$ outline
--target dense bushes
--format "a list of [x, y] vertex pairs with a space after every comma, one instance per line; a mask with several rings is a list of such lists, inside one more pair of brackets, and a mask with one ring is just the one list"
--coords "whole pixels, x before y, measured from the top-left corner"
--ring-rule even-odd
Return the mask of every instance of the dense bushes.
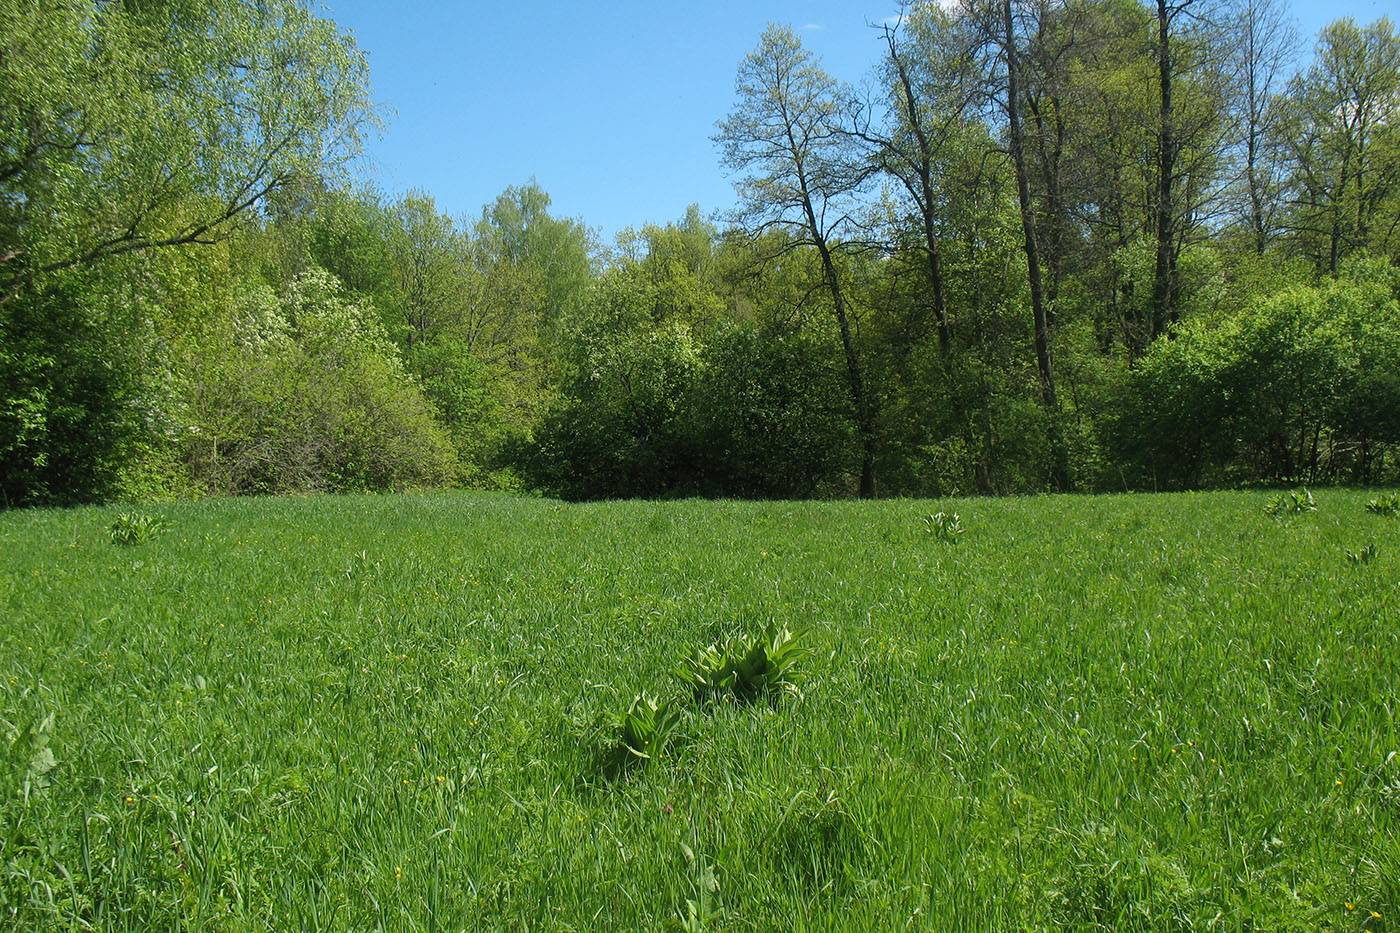
[[0, 505], [84, 502], [112, 495], [143, 428], [143, 381], [134, 350], [141, 342], [135, 339], [112, 340], [112, 334], [133, 329], [104, 298], [103, 290], [91, 276], [68, 275], [54, 280], [46, 287], [0, 303]]
[[605, 336], [598, 333], [569, 390], [549, 411], [524, 466], [531, 483], [572, 499], [633, 496], [712, 495], [743, 497], [808, 497], [839, 480], [850, 454], [850, 419], [843, 407], [836, 373], [810, 338], [771, 336], [753, 327], [735, 324], [718, 329], [702, 345], [680, 321]]
[[295, 279], [281, 296], [264, 287], [253, 289], [243, 298], [223, 340], [199, 341], [204, 350], [192, 361], [186, 395], [189, 425], [186, 443], [191, 477], [198, 488], [217, 493], [378, 490], [445, 483], [454, 469], [453, 449], [429, 402], [406, 372], [378, 322], [360, 307], [344, 299], [336, 279], [317, 269]]
[[1395, 477], [1400, 436], [1400, 306], [1397, 302], [1397, 273], [1385, 263], [1362, 260], [1349, 265], [1342, 276], [1314, 287], [1292, 286], [1222, 321], [1196, 320], [1179, 329], [1175, 339], [1156, 343], [1132, 378], [1114, 424], [1118, 449], [1139, 483], [1172, 487], [1241, 482], [1348, 481], [1369, 483]]

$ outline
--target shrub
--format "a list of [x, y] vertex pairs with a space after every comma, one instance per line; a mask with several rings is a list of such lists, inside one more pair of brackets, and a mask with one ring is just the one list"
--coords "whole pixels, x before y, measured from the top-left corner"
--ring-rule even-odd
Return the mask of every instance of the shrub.
[[193, 418], [186, 444], [192, 475], [205, 489], [219, 494], [388, 490], [445, 484], [453, 477], [455, 461], [451, 443], [416, 382], [409, 376], [373, 314], [344, 299], [338, 281], [318, 269], [298, 277], [280, 297], [261, 287], [246, 294], [226, 340], [206, 339], [207, 350], [195, 359], [187, 389], [187, 404]]
[[1221, 322], [1201, 318], [1178, 329], [1176, 339], [1156, 341], [1134, 374], [1113, 431], [1117, 450], [1141, 484], [1184, 486], [1257, 480], [1280, 482], [1344, 478], [1371, 483], [1400, 443], [1400, 311], [1388, 277], [1368, 262], [1357, 261], [1338, 279], [1315, 287], [1290, 287]]

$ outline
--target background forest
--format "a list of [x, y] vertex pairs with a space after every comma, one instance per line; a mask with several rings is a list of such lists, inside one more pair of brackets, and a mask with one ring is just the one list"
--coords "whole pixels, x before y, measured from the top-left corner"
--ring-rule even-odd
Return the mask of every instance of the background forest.
[[455, 486], [535, 489], [564, 497], [897, 495], [1182, 488], [1260, 483], [1392, 483], [1400, 479], [1400, 38], [1390, 21], [1332, 23], [1305, 60], [1279, 0], [1014, 0], [916, 4], [883, 31], [884, 61], [855, 88], [826, 73], [789, 28], [771, 26], [738, 67], [732, 111], [717, 115], [716, 153], [734, 176], [740, 207], [718, 219], [691, 208], [682, 219], [600, 240], [582, 220], [552, 216], [548, 194], [533, 182], [508, 189], [472, 219], [446, 216], [424, 191], [392, 196], [350, 182], [349, 164], [376, 123], [365, 60], [351, 37], [295, 0], [0, 0], [0, 503], [11, 506], [129, 498]]

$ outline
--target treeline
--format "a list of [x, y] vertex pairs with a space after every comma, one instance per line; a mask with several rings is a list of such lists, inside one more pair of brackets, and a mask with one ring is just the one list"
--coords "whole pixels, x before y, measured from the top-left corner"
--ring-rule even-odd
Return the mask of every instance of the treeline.
[[537, 489], [567, 497], [893, 495], [1162, 488], [1251, 483], [1394, 482], [1400, 479], [1400, 39], [1389, 21], [1329, 25], [1304, 68], [1284, 10], [1275, 0], [1078, 0], [917, 4], [877, 31], [883, 60], [860, 92], [827, 74], [790, 29], [770, 27], [738, 69], [734, 109], [716, 125], [719, 157], [735, 175], [740, 207], [716, 224], [698, 211], [600, 243], [583, 222], [555, 217], [537, 184], [509, 189], [474, 218], [449, 218], [423, 192], [393, 197], [347, 185], [343, 168], [373, 120], [365, 61], [351, 38], [295, 0], [62, 0], [46, 4], [0, 0], [0, 503], [14, 505], [157, 496], [397, 489], [446, 485]]

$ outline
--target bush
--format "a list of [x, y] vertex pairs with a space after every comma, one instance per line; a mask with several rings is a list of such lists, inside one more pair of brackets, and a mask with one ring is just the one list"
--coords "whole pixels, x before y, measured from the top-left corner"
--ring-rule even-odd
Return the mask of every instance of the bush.
[[207, 338], [185, 389], [192, 422], [186, 447], [194, 480], [208, 491], [226, 494], [385, 490], [446, 484], [454, 474], [454, 455], [449, 438], [372, 314], [343, 299], [337, 279], [318, 269], [297, 278], [280, 297], [263, 287], [244, 295], [226, 341]]
[[836, 370], [813, 339], [804, 335], [772, 336], [751, 327], [734, 325], [717, 331], [706, 348], [692, 403], [704, 469], [703, 486], [707, 493], [741, 497], [807, 497], [838, 482], [850, 458], [852, 436], [849, 406]]
[[697, 488], [696, 459], [684, 405], [691, 396], [700, 356], [687, 328], [676, 321], [661, 326], [596, 337], [592, 349], [567, 390], [547, 412], [533, 448], [524, 453], [525, 471], [534, 484], [567, 499], [579, 499], [665, 495]]
[[1157, 341], [1134, 375], [1114, 430], [1119, 455], [1135, 470], [1137, 483], [1186, 486], [1260, 480], [1281, 483], [1347, 479], [1367, 483], [1380, 479], [1400, 440], [1400, 311], [1388, 271], [1372, 262], [1354, 262], [1343, 277], [1316, 287], [1290, 287], [1221, 323], [1202, 321], [1183, 326], [1173, 340]]
[[43, 287], [0, 303], [0, 505], [69, 504], [110, 498], [117, 490], [124, 464], [144, 432], [145, 396], [140, 361], [126, 332], [131, 329], [121, 311], [93, 278], [68, 274]]

